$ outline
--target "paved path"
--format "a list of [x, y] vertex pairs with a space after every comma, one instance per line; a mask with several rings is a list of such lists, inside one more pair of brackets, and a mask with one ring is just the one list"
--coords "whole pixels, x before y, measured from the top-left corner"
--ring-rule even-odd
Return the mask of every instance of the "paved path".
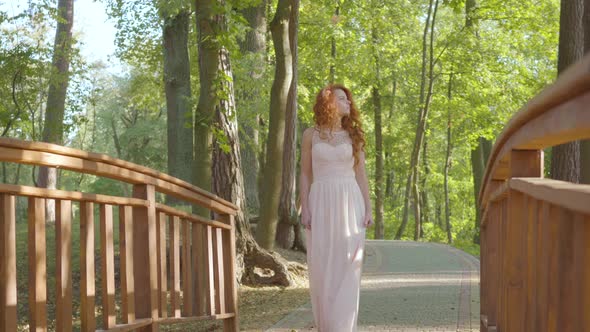
[[[371, 241], [367, 242], [361, 290], [358, 331], [384, 331], [407, 332], [438, 331], [453, 332], [479, 331], [479, 261], [471, 255], [446, 245], [439, 244], [398, 241]], [[315, 331], [309, 302], [285, 317], [267, 331]]]

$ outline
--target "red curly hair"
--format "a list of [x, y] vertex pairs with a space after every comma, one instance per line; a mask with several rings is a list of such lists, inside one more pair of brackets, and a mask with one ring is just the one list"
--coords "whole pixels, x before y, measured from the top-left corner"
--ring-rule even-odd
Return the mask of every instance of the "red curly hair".
[[350, 90], [344, 86], [339, 84], [331, 84], [320, 90], [317, 96], [315, 104], [313, 107], [315, 126], [321, 130], [332, 130], [332, 125], [337, 117], [338, 111], [335, 96], [335, 90], [341, 90], [346, 94], [347, 98], [350, 102], [350, 111], [349, 115], [342, 117], [341, 122], [342, 128], [348, 132], [351, 138], [353, 147], [353, 154], [355, 162], [354, 166], [358, 165], [360, 152], [363, 151], [366, 143], [359, 113], [352, 98], [352, 94]]

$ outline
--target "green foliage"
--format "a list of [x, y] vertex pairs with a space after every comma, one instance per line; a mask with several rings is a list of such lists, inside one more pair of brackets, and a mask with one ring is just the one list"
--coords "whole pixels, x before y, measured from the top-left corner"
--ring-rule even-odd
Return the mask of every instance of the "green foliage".
[[453, 246], [466, 252], [479, 259], [480, 257], [480, 247], [478, 244], [474, 244], [471, 240], [472, 239], [458, 238], [453, 244]]
[[27, 139], [40, 137], [42, 120], [39, 111], [43, 106], [50, 71], [52, 43], [45, 38], [51, 27], [51, 12], [47, 6], [31, 6], [28, 12], [23, 12], [10, 18], [5, 12], [0, 17], [0, 69], [4, 73], [0, 77], [0, 134]]
[[[425, 240], [446, 242], [446, 231], [435, 222], [444, 218], [444, 175], [449, 114], [451, 119], [452, 147], [449, 186], [452, 232], [455, 245], [475, 253], [478, 248], [470, 244], [475, 216], [470, 154], [480, 136], [493, 141], [516, 111], [556, 77], [559, 0], [533, 1], [479, 1], [473, 12], [474, 26], [466, 27], [464, 0], [444, 0], [439, 5], [432, 47], [435, 57], [433, 94], [427, 130], [429, 176], [425, 188], [429, 195], [429, 223], [423, 224]], [[418, 115], [422, 57], [422, 36], [429, 1], [344, 0], [301, 1], [298, 37], [298, 118], [301, 129], [313, 124], [312, 108], [317, 92], [329, 82], [331, 65], [335, 71], [335, 80], [350, 87], [362, 116], [367, 142], [367, 168], [372, 188], [375, 168], [373, 87], [379, 89], [382, 103], [385, 173], [392, 177], [390, 194], [385, 198], [385, 237], [391, 238], [401, 223], [403, 199]], [[165, 20], [183, 10], [192, 10], [189, 0], [141, 1], [102, 0], [117, 23], [117, 55], [127, 66], [127, 72], [117, 77], [107, 73], [100, 64], [88, 64], [78, 53], [74, 58], [66, 112], [67, 146], [104, 153], [160, 170], [166, 170], [166, 117], [163, 81], [162, 30]], [[46, 38], [55, 29], [53, 1], [35, 1], [27, 11], [12, 17], [0, 12], [0, 90], [0, 133], [11, 123], [7, 136], [39, 140], [48, 77], [50, 72], [52, 41]], [[268, 123], [269, 95], [275, 60], [269, 37], [268, 55], [240, 54], [238, 43], [244, 39], [247, 23], [241, 15], [241, 9], [257, 4], [262, 0], [224, 1], [215, 10], [226, 15], [226, 19], [214, 42], [222, 44], [230, 53], [233, 75], [219, 76], [217, 86], [234, 83], [237, 114], [240, 129], [259, 128], [261, 137], [266, 137], [264, 123]], [[129, 189], [113, 181], [62, 172], [61, 187], [120, 194]], [[191, 13], [189, 39], [193, 106], [198, 97], [199, 83], [197, 37], [195, 13]], [[410, 221], [403, 238], [413, 237], [413, 215], [410, 211]], [[228, 141], [220, 131], [214, 130], [223, 149], [228, 147]], [[17, 167], [6, 167], [7, 179], [14, 179]], [[230, 97], [224, 89], [218, 89], [218, 99], [225, 100]], [[249, 135], [241, 135], [242, 144], [255, 144]], [[23, 168], [20, 177], [30, 178], [31, 171]], [[335, 44], [335, 58], [331, 55], [333, 40]], [[274, 13], [268, 11], [269, 23]], [[421, 177], [426, 174], [421, 164]]]
[[[477, 25], [470, 29], [465, 26], [465, 0], [447, 0], [440, 3], [434, 33], [435, 81], [427, 131], [429, 175], [425, 186], [430, 198], [430, 220], [436, 220], [436, 209], [441, 209], [444, 220], [444, 204], [443, 177], [446, 148], [447, 116], [451, 113], [452, 149], [449, 185], [453, 236], [456, 243], [469, 243], [473, 235], [474, 201], [470, 154], [478, 138], [482, 136], [492, 140], [500, 133], [508, 119], [529, 99], [555, 78], [559, 3], [555, 0], [539, 2], [527, 1], [495, 1], [478, 3], [473, 13]], [[373, 109], [370, 93], [372, 86], [379, 87], [382, 98], [385, 168], [394, 178], [392, 197], [386, 197], [385, 238], [391, 238], [401, 221], [401, 209], [417, 119], [423, 29], [428, 1], [391, 3], [390, 1], [341, 1], [340, 15], [335, 17], [336, 1], [321, 1], [301, 4], [299, 88], [300, 122], [306, 127], [312, 123], [311, 108], [318, 90], [328, 83], [330, 64], [335, 64], [337, 81], [349, 86], [361, 111], [367, 139], [367, 168], [371, 180], [374, 172], [374, 150]], [[446, 241], [446, 232], [434, 224], [424, 224], [425, 240]], [[410, 221], [404, 238], [413, 238], [413, 217], [410, 211]], [[331, 59], [331, 39], [336, 41], [336, 59]], [[452, 72], [451, 98], [448, 94], [449, 79]], [[377, 77], [377, 62], [379, 66], [379, 81]]]

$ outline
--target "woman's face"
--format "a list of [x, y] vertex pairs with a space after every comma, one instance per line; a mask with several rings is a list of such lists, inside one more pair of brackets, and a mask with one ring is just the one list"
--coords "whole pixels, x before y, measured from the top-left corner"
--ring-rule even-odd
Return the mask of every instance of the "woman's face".
[[341, 117], [350, 115], [350, 107], [351, 103], [348, 99], [347, 95], [344, 91], [340, 89], [336, 89], [334, 92], [337, 109]]

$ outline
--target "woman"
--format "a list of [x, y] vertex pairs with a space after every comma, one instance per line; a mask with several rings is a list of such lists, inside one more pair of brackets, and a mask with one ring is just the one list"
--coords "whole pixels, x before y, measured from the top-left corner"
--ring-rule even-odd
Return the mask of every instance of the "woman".
[[330, 85], [320, 91], [313, 109], [315, 126], [306, 130], [303, 135], [301, 151], [301, 163], [300, 186], [302, 215], [301, 222], [306, 227], [307, 243], [307, 253], [312, 307], [316, 325], [319, 332], [341, 332], [356, 331], [358, 311], [359, 293], [365, 234], [365, 228], [372, 224], [371, 210], [367, 177], [365, 172], [364, 133], [361, 127], [360, 116], [352, 100], [350, 90], [341, 85]]

